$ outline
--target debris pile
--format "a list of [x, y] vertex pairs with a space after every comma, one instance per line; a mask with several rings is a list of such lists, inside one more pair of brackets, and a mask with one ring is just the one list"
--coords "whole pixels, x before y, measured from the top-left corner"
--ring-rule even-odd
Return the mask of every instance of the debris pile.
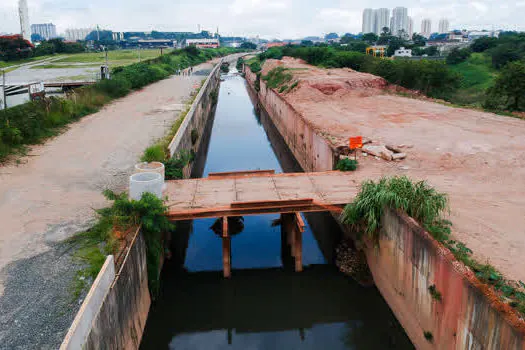
[[372, 280], [371, 274], [366, 261], [366, 258], [363, 252], [357, 251], [351, 241], [345, 240], [343, 238], [336, 249], [336, 259], [335, 263], [339, 270], [346, 275], [351, 277], [358, 282], [365, 284], [370, 284]]

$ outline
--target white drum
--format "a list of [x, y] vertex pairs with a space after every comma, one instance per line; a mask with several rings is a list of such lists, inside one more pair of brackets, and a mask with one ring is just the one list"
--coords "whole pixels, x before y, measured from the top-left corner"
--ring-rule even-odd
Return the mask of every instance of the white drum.
[[162, 199], [162, 192], [164, 183], [161, 174], [154, 172], [141, 172], [135, 174], [130, 177], [129, 192], [130, 199], [135, 200], [140, 200], [143, 194], [147, 192], [154, 194], [157, 198]]

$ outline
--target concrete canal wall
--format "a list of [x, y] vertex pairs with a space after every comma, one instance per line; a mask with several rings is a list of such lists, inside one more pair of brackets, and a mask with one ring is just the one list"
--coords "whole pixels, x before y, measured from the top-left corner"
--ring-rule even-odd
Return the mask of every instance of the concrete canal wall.
[[[486, 286], [480, 283], [471, 271], [458, 262], [452, 254], [417, 224], [414, 220], [402, 213], [388, 211], [383, 217], [383, 231], [378, 248], [372, 246], [364, 249], [376, 285], [414, 344], [419, 349], [506, 349], [525, 350], [525, 324]], [[259, 79], [260, 91], [255, 91], [257, 76], [245, 65], [245, 74], [248, 84], [257, 95], [259, 106], [265, 110], [301, 166], [306, 171], [321, 171], [332, 170], [337, 159], [336, 151], [308, 123], [297, 111], [274, 90], [267, 88], [263, 80]], [[441, 301], [435, 300], [429, 290], [432, 285], [441, 295]], [[352, 237], [352, 233], [347, 229], [345, 234]]]
[[[304, 171], [308, 171], [333, 170], [335, 163], [334, 152], [330, 146], [323, 137], [315, 132], [311, 126], [290, 104], [280, 97], [278, 93], [267, 87], [264, 81], [260, 78], [260, 91], [256, 92], [260, 104], [270, 116], [274, 125], [278, 130]], [[254, 84], [257, 79], [257, 75], [247, 68], [245, 70], [245, 76], [250, 86], [254, 89]]]
[[145, 243], [140, 230], [137, 230], [130, 245], [119, 271], [115, 274], [113, 256], [108, 257], [95, 282], [92, 286], [84, 302], [66, 336], [61, 346], [61, 350], [71, 349], [138, 349], [146, 322], [151, 302], [148, 284], [146, 253]]
[[[170, 155], [173, 157], [183, 152], [192, 152], [197, 155], [203, 137], [204, 131], [217, 101], [220, 82], [220, 62], [214, 68], [202, 86], [185, 118], [169, 146]], [[183, 171], [184, 178], [190, 178], [194, 162], [191, 162]]]

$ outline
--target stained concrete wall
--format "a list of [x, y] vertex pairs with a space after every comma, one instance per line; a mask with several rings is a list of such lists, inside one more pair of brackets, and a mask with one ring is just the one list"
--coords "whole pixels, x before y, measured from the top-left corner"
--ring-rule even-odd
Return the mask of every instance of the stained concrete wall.
[[[169, 146], [170, 154], [171, 158], [183, 151], [192, 151], [197, 155], [203, 136], [203, 134], [209, 119], [213, 112], [218, 94], [218, 90], [220, 82], [220, 62], [214, 68], [202, 86], [184, 120]], [[184, 168], [183, 172], [184, 178], [189, 178], [191, 174], [194, 165], [193, 162]], [[197, 136], [196, 142], [192, 142], [192, 133]]]
[[[296, 110], [274, 90], [267, 87], [265, 82], [261, 78], [260, 83], [260, 91], [256, 93], [260, 104], [271, 117], [273, 123], [278, 130], [296, 159], [305, 171], [310, 171], [333, 170], [335, 161], [334, 156], [334, 150], [323, 137], [315, 132], [313, 127], [304, 119], [300, 113]], [[253, 90], [254, 84], [258, 76], [245, 65], [245, 78]]]
[[[366, 250], [368, 262], [378, 288], [405, 329], [410, 338], [418, 349], [494, 349], [525, 350], [525, 327], [509, 306], [503, 303], [487, 286], [480, 284], [471, 271], [458, 262], [452, 254], [417, 224], [414, 220], [403, 213], [387, 209], [382, 218], [383, 228], [378, 248], [371, 246]], [[442, 296], [441, 301], [434, 299], [428, 289], [433, 284]], [[424, 338], [424, 332], [430, 332], [433, 336], [433, 343]]]
[[[378, 250], [372, 246], [366, 250], [367, 259], [376, 284], [381, 293], [413, 342], [418, 349], [506, 349], [525, 350], [525, 324], [515, 316], [509, 306], [502, 303], [487, 286], [480, 284], [471, 271], [458, 262], [451, 253], [420, 227], [414, 220], [402, 213], [388, 211], [383, 218], [384, 230]], [[276, 91], [267, 88], [262, 78], [258, 95], [260, 106], [266, 111], [304, 171], [324, 171], [333, 169], [336, 151], [325, 142], [293, 107], [288, 104]], [[245, 74], [249, 85], [254, 89], [256, 75], [245, 65]], [[435, 301], [427, 289], [433, 284], [442, 295], [442, 302]], [[424, 332], [431, 332], [434, 341], [429, 342], [424, 336]], [[345, 234], [355, 238], [350, 231], [346, 230]]]
[[92, 328], [86, 341], [81, 348], [86, 349], [138, 349], [146, 322], [151, 302], [148, 286], [146, 251], [145, 241], [141, 234], [139, 230], [131, 243], [129, 250], [113, 284], [104, 301], [97, 316], [92, 323]]
[[145, 242], [140, 231], [137, 229], [119, 271], [115, 274], [113, 257], [109, 257], [99, 273], [61, 346], [61, 350], [72, 349], [138, 349], [146, 322], [151, 302], [148, 286], [146, 251]]

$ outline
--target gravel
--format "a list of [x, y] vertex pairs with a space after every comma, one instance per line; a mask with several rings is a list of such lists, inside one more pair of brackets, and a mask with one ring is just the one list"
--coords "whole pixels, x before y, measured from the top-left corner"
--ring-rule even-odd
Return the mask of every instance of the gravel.
[[74, 300], [73, 286], [77, 271], [81, 269], [80, 265], [73, 260], [72, 254], [74, 250], [72, 244], [60, 243], [52, 245], [48, 251], [30, 258], [19, 260], [8, 265], [1, 273], [5, 276], [4, 293], [0, 300], [0, 349], [57, 349], [60, 345], [80, 306], [82, 299]]

